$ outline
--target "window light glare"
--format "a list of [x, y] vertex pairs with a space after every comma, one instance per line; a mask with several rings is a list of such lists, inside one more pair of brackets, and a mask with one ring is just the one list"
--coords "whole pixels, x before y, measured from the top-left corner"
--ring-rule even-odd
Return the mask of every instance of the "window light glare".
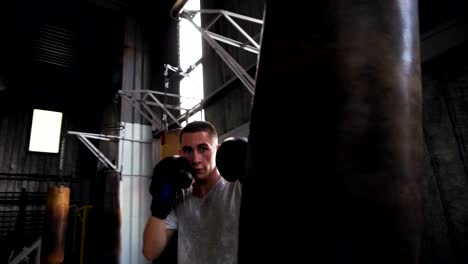
[[61, 130], [62, 118], [63, 114], [60, 112], [49, 111], [45, 110], [35, 109], [33, 111], [33, 117], [30, 138], [29, 147], [29, 151], [38, 152], [55, 153], [59, 153], [60, 136]]
[[[185, 70], [199, 60], [202, 56], [202, 37], [196, 28], [186, 20], [182, 19], [179, 25], [179, 59], [181, 68]], [[186, 77], [180, 81], [180, 95], [182, 96], [180, 100], [181, 107], [185, 109], [192, 109], [203, 97], [203, 64], [201, 63], [190, 73], [190, 77]], [[187, 2], [183, 9], [190, 10], [200, 10], [200, 0], [193, 0]], [[189, 122], [197, 120], [204, 120], [204, 112], [200, 111], [189, 118]], [[201, 24], [201, 19], [200, 15], [196, 15], [193, 20], [199, 27]], [[200, 100], [194, 100], [189, 98], [197, 98]], [[185, 122], [181, 125], [184, 126]]]

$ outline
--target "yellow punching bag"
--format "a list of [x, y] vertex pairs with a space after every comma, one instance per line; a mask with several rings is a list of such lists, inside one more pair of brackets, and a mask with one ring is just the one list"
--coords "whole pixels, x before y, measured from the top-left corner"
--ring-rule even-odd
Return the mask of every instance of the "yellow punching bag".
[[[180, 128], [178, 129], [166, 130], [161, 132], [160, 141], [160, 156], [159, 158], [160, 160], [173, 155], [178, 155], [179, 145], [180, 147], [179, 138], [181, 130]], [[172, 236], [167, 245], [165, 249], [162, 253], [158, 260], [162, 263], [177, 263], [177, 243], [178, 238], [176, 233], [176, 235]]]
[[65, 240], [68, 218], [70, 195], [70, 188], [63, 186], [56, 187], [52, 185], [48, 191], [47, 205], [45, 215], [44, 229], [43, 231], [41, 251], [41, 263], [46, 264], [56, 264], [64, 262]]
[[160, 159], [162, 159], [166, 157], [174, 155], [178, 155], [179, 145], [179, 138], [181, 130], [180, 127], [179, 129], [175, 129], [164, 131], [162, 131], [160, 139]]

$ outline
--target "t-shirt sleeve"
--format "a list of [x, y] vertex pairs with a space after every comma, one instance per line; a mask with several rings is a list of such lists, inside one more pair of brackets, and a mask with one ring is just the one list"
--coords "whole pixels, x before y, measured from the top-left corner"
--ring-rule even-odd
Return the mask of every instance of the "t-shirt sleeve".
[[166, 221], [166, 229], [168, 229], [177, 230], [178, 224], [177, 217], [173, 208], [170, 213], [167, 217], [165, 223]]

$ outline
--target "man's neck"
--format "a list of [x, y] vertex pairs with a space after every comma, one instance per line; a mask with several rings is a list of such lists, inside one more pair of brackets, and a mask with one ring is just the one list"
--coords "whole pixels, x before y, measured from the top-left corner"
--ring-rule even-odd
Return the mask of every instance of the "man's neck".
[[220, 178], [221, 177], [217, 169], [215, 169], [206, 179], [200, 180], [195, 180], [195, 182], [193, 186], [193, 195], [199, 198], [202, 198], [209, 193], [210, 190], [216, 185]]

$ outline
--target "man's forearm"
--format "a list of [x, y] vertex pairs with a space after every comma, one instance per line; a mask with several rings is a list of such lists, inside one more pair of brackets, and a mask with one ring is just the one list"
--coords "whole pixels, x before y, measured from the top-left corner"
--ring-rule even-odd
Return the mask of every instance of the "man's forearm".
[[155, 217], [150, 216], [146, 225], [144, 232], [143, 250], [143, 254], [147, 260], [152, 260], [158, 258], [166, 246], [168, 240], [171, 233], [166, 231], [165, 221]]

